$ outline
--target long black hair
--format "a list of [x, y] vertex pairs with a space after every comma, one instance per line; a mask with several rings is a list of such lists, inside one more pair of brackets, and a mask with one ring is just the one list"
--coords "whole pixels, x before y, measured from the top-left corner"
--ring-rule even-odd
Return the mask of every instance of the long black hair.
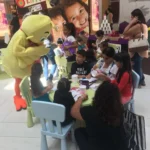
[[118, 88], [115, 84], [113, 84], [108, 81], [104, 81], [98, 88], [96, 91], [93, 101], [93, 106], [95, 109], [99, 118], [100, 119], [104, 121], [106, 123], [113, 126], [117, 126], [120, 125], [121, 119], [121, 117], [123, 113], [123, 107], [121, 103], [121, 97], [120, 92]]
[[132, 11], [131, 14], [133, 17], [138, 17], [138, 19], [139, 23], [146, 24], [146, 21], [144, 16], [141, 10], [140, 9], [136, 9]]
[[32, 92], [34, 96], [39, 96], [41, 93], [41, 85], [40, 78], [43, 72], [42, 66], [41, 63], [34, 63], [31, 69], [31, 77], [30, 75], [31, 86]]
[[129, 81], [130, 83], [131, 79], [131, 73], [132, 69], [131, 68], [131, 64], [130, 57], [128, 53], [117, 53], [119, 54], [115, 54], [114, 59], [115, 61], [121, 63], [122, 65], [121, 69], [120, 67], [119, 69], [116, 76], [117, 82], [120, 83], [121, 78], [124, 73], [127, 72], [128, 72], [130, 76]]
[[110, 47], [108, 47], [104, 49], [102, 53], [103, 54], [107, 56], [108, 57], [113, 58], [115, 54], [115, 52], [114, 48]]
[[64, 26], [65, 27], [70, 31], [70, 35], [74, 36], [75, 38], [76, 36], [76, 31], [75, 27], [73, 23], [68, 23], [64, 24]]
[[61, 78], [58, 83], [57, 88], [58, 90], [63, 92], [64, 91], [69, 92], [70, 91], [71, 83], [67, 78]]

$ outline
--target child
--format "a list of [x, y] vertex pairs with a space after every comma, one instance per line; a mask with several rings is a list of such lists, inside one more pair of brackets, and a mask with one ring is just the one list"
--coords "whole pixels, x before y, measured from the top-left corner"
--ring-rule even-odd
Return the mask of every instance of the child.
[[126, 104], [131, 99], [132, 95], [132, 78], [131, 71], [132, 73], [131, 64], [130, 58], [128, 54], [129, 53], [119, 53], [115, 55], [114, 58], [115, 63], [117, 66], [119, 68], [117, 73], [116, 76], [115, 80], [112, 81], [112, 83], [116, 83], [118, 86], [120, 90], [122, 98], [122, 104]]
[[65, 37], [64, 44], [63, 42], [64, 47], [63, 49], [67, 58], [68, 62], [76, 61], [75, 60], [75, 54], [77, 46], [76, 40], [75, 37], [76, 36], [75, 27], [72, 23], [66, 23], [65, 25], [64, 23], [63, 32]]
[[57, 56], [62, 57], [64, 54], [63, 49], [62, 51], [63, 45], [63, 41], [60, 37], [57, 41], [57, 48], [54, 49], [55, 56]]
[[43, 72], [41, 63], [34, 63], [31, 69], [31, 78], [30, 76], [31, 86], [32, 93], [33, 97], [32, 95], [33, 100], [41, 101], [50, 102], [49, 96], [48, 93], [52, 88], [52, 85], [50, 85], [46, 87], [43, 86], [40, 80], [41, 76]]
[[66, 78], [62, 78], [58, 83], [57, 87], [57, 91], [55, 93], [54, 98], [54, 102], [60, 104], [64, 105], [66, 109], [65, 115], [66, 117], [65, 116], [65, 120], [62, 124], [62, 126], [65, 126], [69, 124], [74, 120], [71, 116], [70, 113], [71, 109], [75, 102], [73, 97], [71, 93], [69, 92], [70, 90], [70, 86], [71, 82], [67, 79]]
[[104, 36], [104, 32], [102, 30], [98, 30], [96, 33], [96, 39], [97, 37], [96, 44], [93, 43], [92, 46], [93, 44], [94, 48], [95, 46], [98, 52], [100, 51], [100, 47], [101, 41], [102, 43], [105, 39]]
[[88, 48], [87, 48], [86, 44], [82, 38], [80, 37], [75, 38], [77, 39], [78, 46], [78, 50], [83, 50], [87, 51]]
[[63, 4], [64, 8], [64, 11], [68, 22], [73, 23], [76, 29], [76, 32], [79, 33], [84, 30], [89, 26], [89, 20], [88, 9], [88, 5], [83, 2], [81, 1], [83, 0], [64, 0], [62, 4]]
[[109, 48], [104, 49], [102, 53], [104, 61], [103, 65], [100, 67], [100, 71], [102, 72], [97, 75], [96, 74], [96, 78], [100, 78], [102, 79], [106, 77], [104, 76], [110, 77], [108, 78], [114, 79], [118, 70], [117, 66], [115, 65], [114, 60], [113, 58], [115, 54], [115, 50], [111, 47], [107, 47]]
[[86, 57], [86, 52], [83, 50], [81, 50], [77, 52], [76, 57], [76, 62], [72, 64], [71, 71], [71, 75], [75, 75], [74, 74], [78, 75], [79, 78], [85, 78], [87, 74], [88, 75], [89, 74], [91, 69], [88, 63], [86, 61], [85, 63]]
[[104, 62], [104, 60], [102, 54], [104, 49], [108, 48], [108, 41], [104, 41], [102, 42], [101, 42], [100, 46], [101, 54], [99, 55], [99, 59], [96, 64], [97, 65], [94, 65], [93, 69], [96, 70], [94, 69], [101, 68]]

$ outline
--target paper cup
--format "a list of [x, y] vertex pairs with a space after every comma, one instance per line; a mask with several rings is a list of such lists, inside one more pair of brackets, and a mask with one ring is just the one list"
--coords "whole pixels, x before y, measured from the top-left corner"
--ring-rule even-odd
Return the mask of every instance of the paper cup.
[[73, 76], [72, 74], [72, 82], [78, 82], [78, 75], [74, 74]]

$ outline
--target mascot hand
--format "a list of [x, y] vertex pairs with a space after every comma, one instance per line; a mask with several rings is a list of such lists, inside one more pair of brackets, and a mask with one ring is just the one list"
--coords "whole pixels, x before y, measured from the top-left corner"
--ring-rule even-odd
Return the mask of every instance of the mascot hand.
[[43, 44], [44, 44], [46, 48], [50, 48], [51, 46], [51, 44], [49, 40], [47, 39], [46, 38], [43, 42]]

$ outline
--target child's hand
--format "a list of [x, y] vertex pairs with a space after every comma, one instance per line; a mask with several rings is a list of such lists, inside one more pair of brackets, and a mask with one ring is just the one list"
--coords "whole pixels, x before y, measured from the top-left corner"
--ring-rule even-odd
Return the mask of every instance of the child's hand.
[[83, 94], [80, 98], [83, 100], [81, 101], [85, 101], [88, 100], [88, 95], [87, 94]]
[[47, 90], [50, 91], [53, 87], [52, 83], [51, 85], [50, 83], [47, 87]]
[[92, 69], [92, 70], [96, 70], [98, 68], [97, 65], [94, 65]]
[[93, 45], [91, 46], [96, 47], [96, 44], [94, 43], [91, 44]]
[[91, 74], [89, 74], [85, 77], [88, 79], [92, 78], [91, 77]]

